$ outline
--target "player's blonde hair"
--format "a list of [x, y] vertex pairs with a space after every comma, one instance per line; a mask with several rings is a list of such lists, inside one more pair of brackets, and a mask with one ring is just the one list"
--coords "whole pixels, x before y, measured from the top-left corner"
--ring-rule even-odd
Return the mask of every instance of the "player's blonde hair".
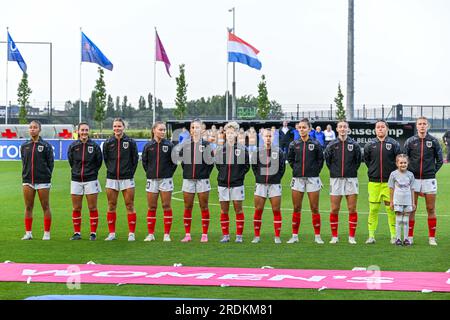
[[151, 137], [153, 140], [154, 136], [154, 130], [160, 125], [165, 125], [165, 122], [161, 121], [154, 121], [156, 122], [152, 125], [151, 133]]
[[239, 131], [240, 128], [238, 123], [234, 121], [230, 121], [232, 122], [228, 122], [224, 127], [225, 132], [228, 128], [232, 128], [236, 131]]

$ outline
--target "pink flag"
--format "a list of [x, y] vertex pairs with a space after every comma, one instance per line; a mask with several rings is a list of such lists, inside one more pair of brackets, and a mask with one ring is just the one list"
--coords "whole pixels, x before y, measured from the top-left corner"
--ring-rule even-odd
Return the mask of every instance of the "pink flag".
[[171, 65], [168, 57], [165, 50], [163, 45], [155, 29], [156, 39], [155, 38], [156, 43], [156, 54], [155, 52], [156, 57], [156, 61], [160, 61], [164, 62], [168, 75], [171, 77], [169, 69]]

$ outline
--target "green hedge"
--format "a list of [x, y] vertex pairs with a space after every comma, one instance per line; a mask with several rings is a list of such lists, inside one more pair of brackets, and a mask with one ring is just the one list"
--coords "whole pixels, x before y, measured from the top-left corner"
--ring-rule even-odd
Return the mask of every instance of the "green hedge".
[[[150, 139], [150, 130], [134, 130], [130, 129], [125, 131], [126, 135], [132, 138], [139, 139]], [[110, 130], [103, 130], [101, 134], [98, 130], [92, 130], [90, 135], [94, 138], [107, 138], [113, 135], [113, 130], [109, 129]]]

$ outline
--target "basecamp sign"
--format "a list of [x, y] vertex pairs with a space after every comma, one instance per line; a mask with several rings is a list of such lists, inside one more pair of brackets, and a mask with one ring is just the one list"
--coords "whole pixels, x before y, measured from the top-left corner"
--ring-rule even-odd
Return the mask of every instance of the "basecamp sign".
[[[359, 143], [362, 147], [368, 142], [376, 137], [375, 126], [375, 121], [349, 121], [350, 132], [349, 135], [351, 137]], [[403, 146], [406, 141], [409, 137], [413, 136], [415, 132], [415, 122], [407, 122], [389, 121], [388, 124], [389, 125], [388, 136], [396, 140]], [[337, 123], [336, 121], [313, 121], [312, 124], [313, 128], [320, 126], [322, 130], [325, 130], [327, 125], [330, 124], [337, 135], [336, 129]]]
[[375, 269], [364, 271], [332, 270], [271, 269], [241, 268], [185, 267], [149, 266], [101, 265], [88, 264], [82, 265], [52, 264], [27, 264], [5, 263], [0, 265], [0, 281], [26, 282], [30, 284], [35, 282], [65, 283], [73, 288], [85, 283], [171, 285], [216, 286], [287, 288], [373, 290], [408, 291], [427, 291], [450, 292], [450, 274], [443, 272], [398, 272], [382, 271]]

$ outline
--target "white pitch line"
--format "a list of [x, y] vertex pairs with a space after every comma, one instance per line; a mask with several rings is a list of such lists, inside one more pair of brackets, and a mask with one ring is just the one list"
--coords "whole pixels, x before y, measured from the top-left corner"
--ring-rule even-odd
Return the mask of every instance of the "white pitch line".
[[[179, 201], [184, 202], [184, 199], [173, 197], [173, 195], [178, 194], [184, 192], [182, 191], [175, 191], [177, 192], [172, 192], [172, 199], [175, 200]], [[359, 211], [356, 212], [359, 214], [369, 215], [369, 212]], [[294, 209], [290, 208], [281, 208], [281, 211], [291, 211]], [[450, 217], [450, 215], [447, 215], [437, 214], [438, 217]], [[243, 208], [254, 209], [254, 207], [252, 206], [242, 206]], [[309, 209], [302, 209], [302, 212], [311, 212], [311, 210]], [[220, 206], [220, 204], [214, 203], [209, 203], [209, 205], [218, 206]], [[420, 214], [416, 213], [416, 216], [429, 216], [426, 214]], [[329, 212], [331, 210], [329, 209], [322, 209], [321, 211]], [[379, 215], [386, 215], [388, 214], [384, 212], [380, 212]], [[345, 213], [349, 213], [349, 211], [341, 210], [340, 211], [340, 212]], [[264, 209], [270, 210], [272, 208], [267, 206]], [[198, 204], [199, 202], [194, 200], [194, 203]], [[247, 186], [246, 187], [250, 188], [253, 186]]]

